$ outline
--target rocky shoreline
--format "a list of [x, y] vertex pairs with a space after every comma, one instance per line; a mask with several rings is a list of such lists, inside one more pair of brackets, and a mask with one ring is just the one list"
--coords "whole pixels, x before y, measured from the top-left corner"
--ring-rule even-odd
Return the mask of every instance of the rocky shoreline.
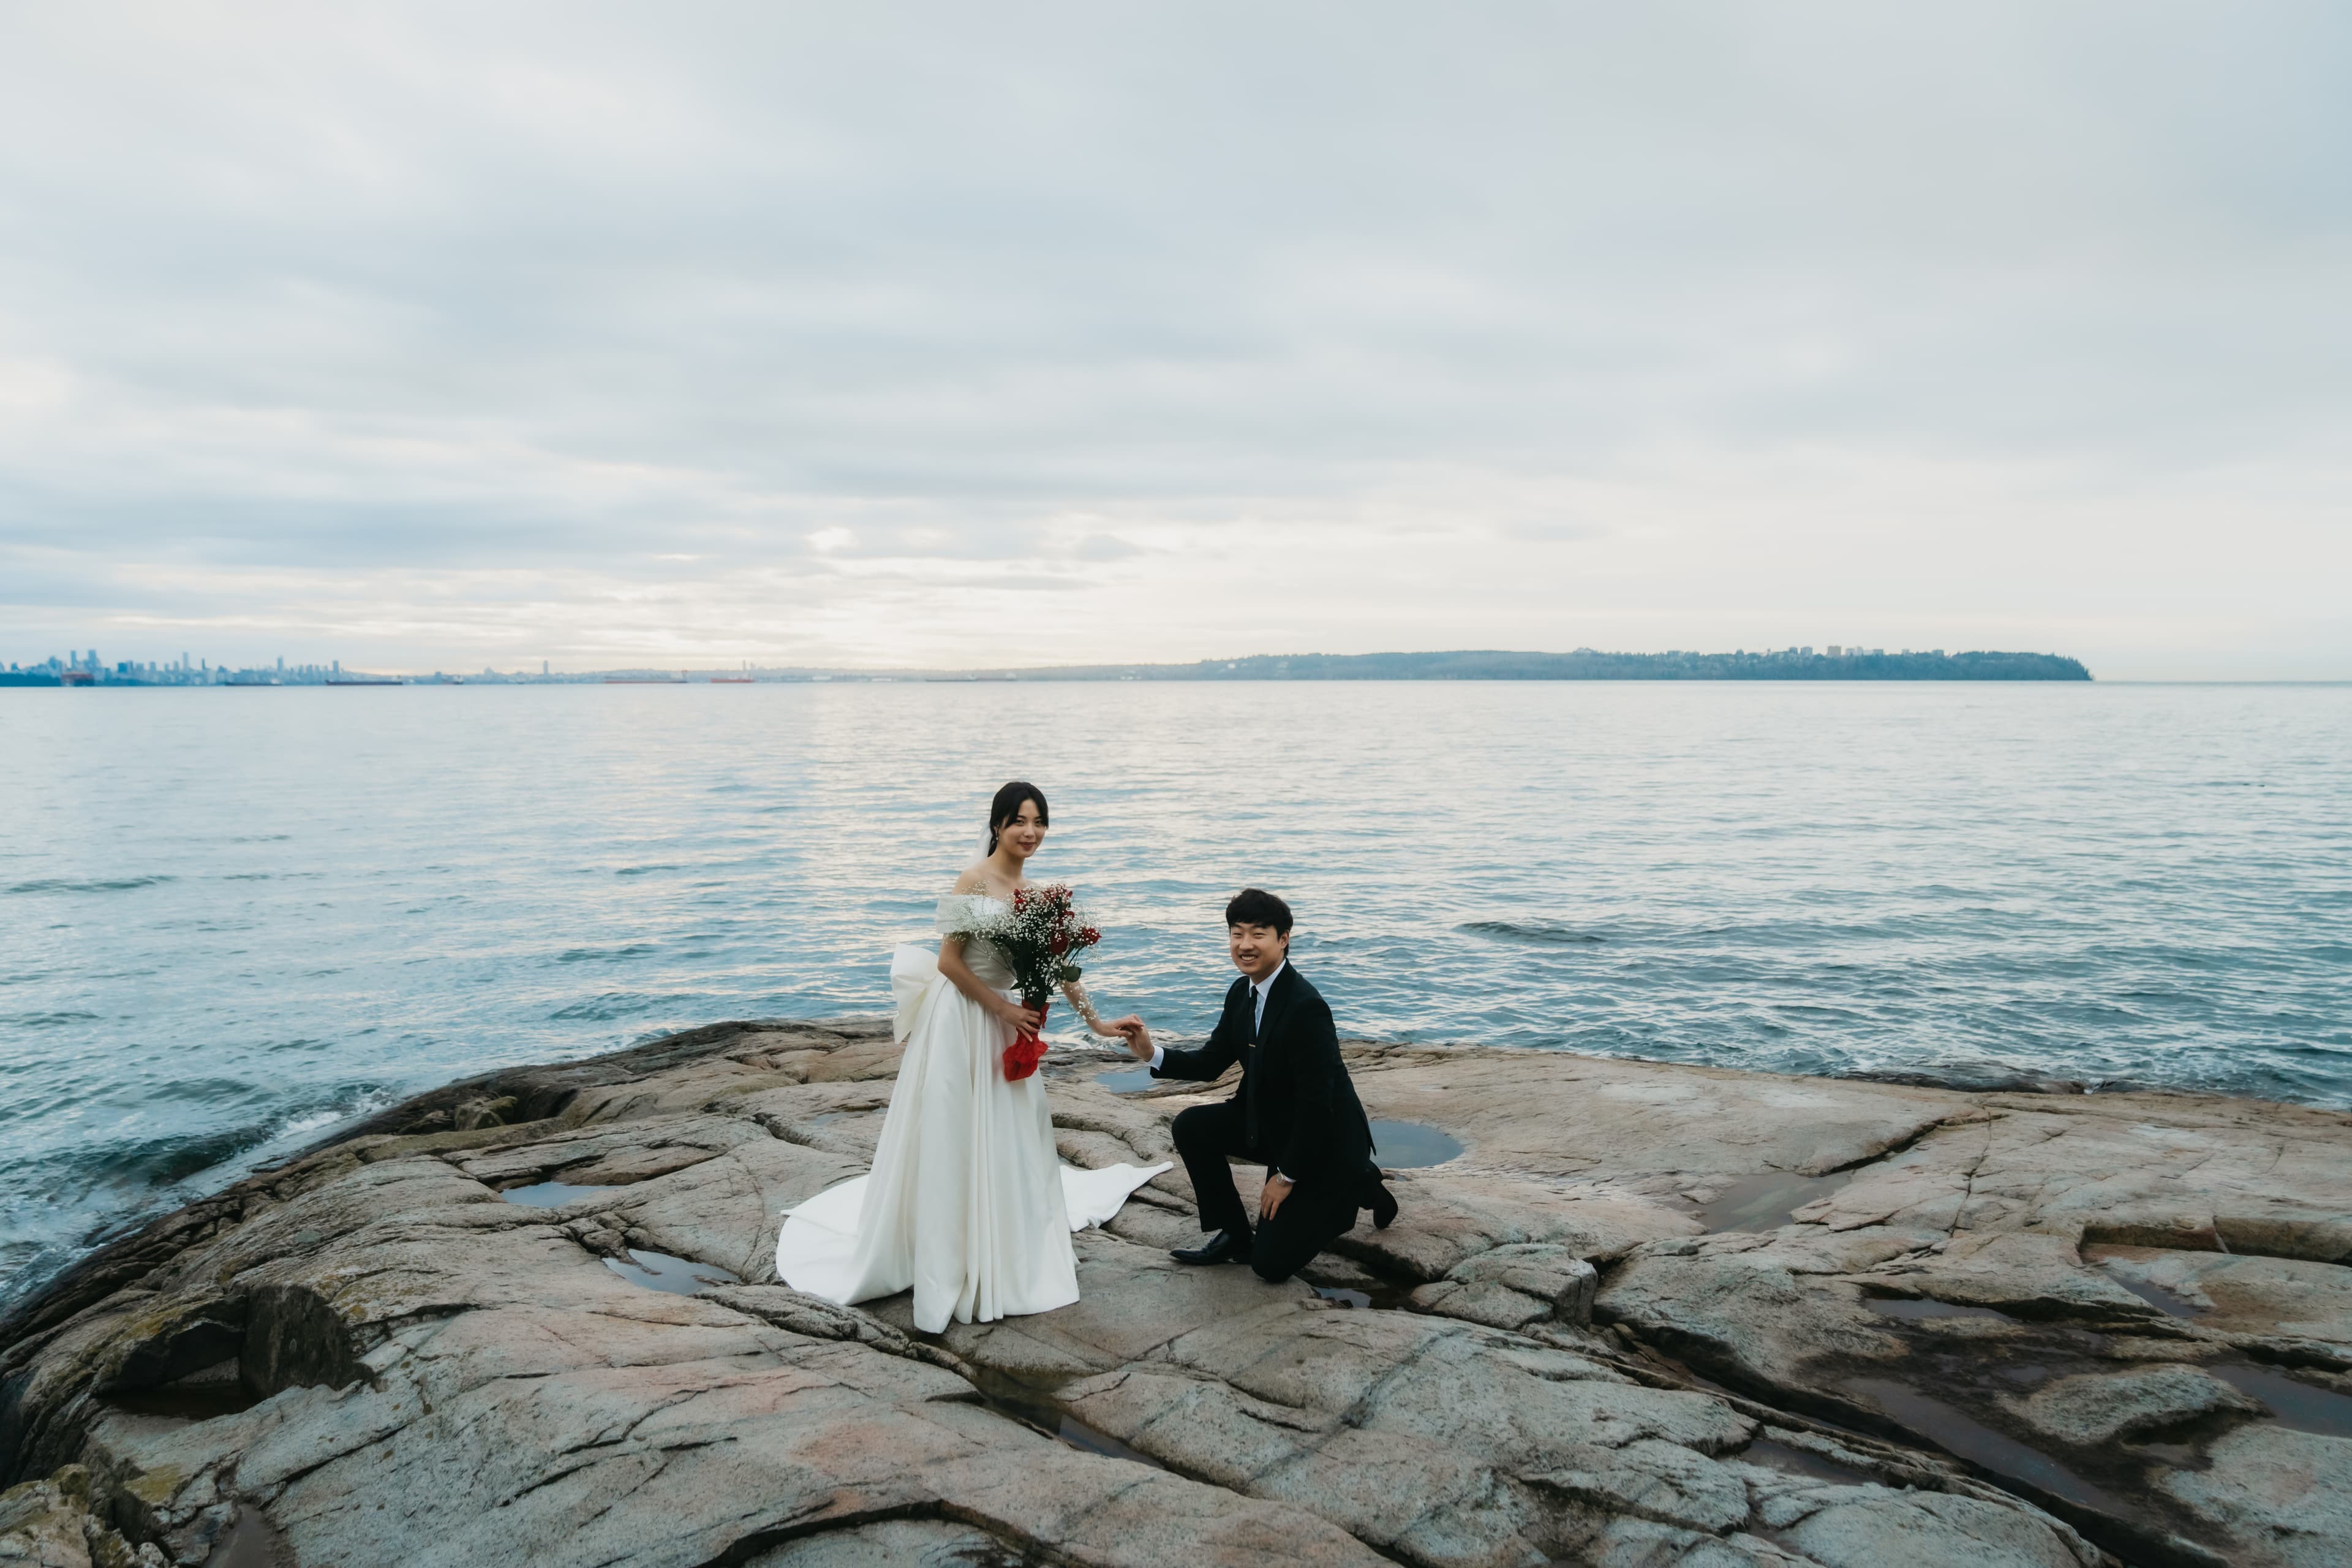
[[[1437, 1128], [1463, 1146], [1444, 1163], [1393, 1173], [1403, 1213], [1388, 1231], [1360, 1226], [1307, 1281], [1268, 1288], [1242, 1269], [1182, 1270], [1163, 1250], [1197, 1236], [1181, 1166], [1154, 1180], [1108, 1229], [1078, 1237], [1083, 1302], [1057, 1313], [917, 1336], [901, 1299], [844, 1310], [777, 1285], [771, 1262], [780, 1213], [867, 1163], [897, 1058], [881, 1020], [723, 1023], [591, 1061], [499, 1071], [416, 1098], [93, 1254], [0, 1326], [0, 1564], [699, 1564], [1007, 1563], [1822, 1564], [1828, 1568], [2338, 1563], [2352, 1558], [2352, 1115], [2210, 1096], [1969, 1092], [1472, 1047], [1346, 1047], [1371, 1116]], [[1168, 1120], [1201, 1086], [1118, 1092], [1094, 1080], [1109, 1061], [1068, 1052], [1045, 1068], [1063, 1157], [1083, 1165], [1166, 1158]]]

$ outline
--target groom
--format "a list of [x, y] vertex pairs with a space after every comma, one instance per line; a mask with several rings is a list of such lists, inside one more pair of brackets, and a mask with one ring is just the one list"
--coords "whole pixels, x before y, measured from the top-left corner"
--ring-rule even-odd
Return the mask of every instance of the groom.
[[[1256, 889], [1245, 889], [1225, 908], [1230, 954], [1241, 975], [1227, 993], [1220, 1020], [1201, 1049], [1171, 1051], [1156, 1047], [1139, 1017], [1115, 1024], [1137, 1059], [1150, 1063], [1154, 1077], [1212, 1081], [1238, 1060], [1243, 1073], [1234, 1097], [1222, 1103], [1192, 1107], [1174, 1118], [1173, 1137], [1193, 1185], [1202, 1229], [1216, 1232], [1204, 1245], [1172, 1253], [1187, 1264], [1247, 1263], [1268, 1283], [1285, 1280], [1353, 1224], [1359, 1208], [1370, 1207], [1381, 1227], [1393, 1219], [1397, 1207], [1373, 1162], [1370, 1127], [1340, 1056], [1332, 1013], [1318, 991], [1286, 962], [1293, 913], [1283, 899]], [[1234, 1182], [1229, 1156], [1268, 1167], [1255, 1235]]]

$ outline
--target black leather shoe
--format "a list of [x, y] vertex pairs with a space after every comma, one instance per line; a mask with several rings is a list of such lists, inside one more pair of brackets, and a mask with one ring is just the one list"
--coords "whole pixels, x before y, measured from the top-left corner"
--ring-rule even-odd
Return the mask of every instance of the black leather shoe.
[[1400, 1212], [1396, 1200], [1382, 1182], [1376, 1180], [1372, 1184], [1365, 1206], [1370, 1208], [1376, 1228], [1387, 1228]]
[[1171, 1256], [1180, 1262], [1191, 1265], [1209, 1265], [1249, 1262], [1252, 1256], [1252, 1238], [1247, 1231], [1237, 1233], [1229, 1230], [1220, 1232], [1198, 1247], [1173, 1250]]

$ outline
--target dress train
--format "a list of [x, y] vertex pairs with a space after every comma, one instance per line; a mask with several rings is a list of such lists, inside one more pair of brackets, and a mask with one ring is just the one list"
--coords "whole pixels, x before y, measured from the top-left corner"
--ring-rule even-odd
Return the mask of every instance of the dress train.
[[[1050, 1310], [1079, 1300], [1071, 1233], [1109, 1220], [1135, 1190], [1171, 1164], [1078, 1169], [1060, 1163], [1041, 1078], [1006, 1081], [1000, 1058], [1010, 1030], [940, 974], [933, 953], [904, 946], [894, 956], [891, 980], [898, 1006], [894, 1033], [907, 1044], [870, 1173], [828, 1188], [787, 1213], [776, 1247], [777, 1277], [793, 1288], [845, 1305], [913, 1289], [916, 1324], [936, 1333], [950, 1321], [971, 1322]], [[1011, 978], [995, 949], [975, 938], [965, 944], [965, 959], [983, 984], [1002, 986]], [[971, 900], [999, 903], [981, 894], [942, 899], [938, 921], [942, 932], [971, 929]]]

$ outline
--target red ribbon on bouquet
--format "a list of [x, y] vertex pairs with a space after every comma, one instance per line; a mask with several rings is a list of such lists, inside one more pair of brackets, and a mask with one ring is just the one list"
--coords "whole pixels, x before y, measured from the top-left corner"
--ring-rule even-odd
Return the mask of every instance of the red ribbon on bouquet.
[[1039, 1028], [1025, 1028], [1019, 1031], [1012, 1043], [1004, 1048], [1003, 1058], [1006, 1080], [1016, 1082], [1034, 1075], [1047, 1048], [1038, 1031], [1042, 1026], [1044, 1016], [1050, 1009], [1050, 1001], [1028, 1002], [1025, 998], [1023, 1005], [1034, 1008], [1040, 1016]]

